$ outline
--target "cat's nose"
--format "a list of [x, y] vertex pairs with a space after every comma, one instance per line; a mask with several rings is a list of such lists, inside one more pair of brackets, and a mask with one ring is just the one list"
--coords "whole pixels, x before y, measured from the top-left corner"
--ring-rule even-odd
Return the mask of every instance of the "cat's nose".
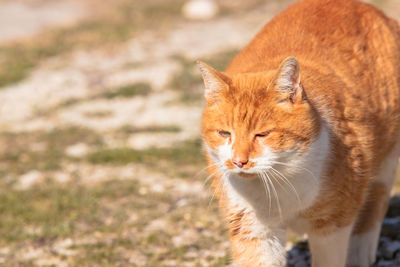
[[248, 159], [244, 159], [236, 158], [238, 159], [233, 159], [233, 163], [238, 167], [241, 168], [248, 163]]

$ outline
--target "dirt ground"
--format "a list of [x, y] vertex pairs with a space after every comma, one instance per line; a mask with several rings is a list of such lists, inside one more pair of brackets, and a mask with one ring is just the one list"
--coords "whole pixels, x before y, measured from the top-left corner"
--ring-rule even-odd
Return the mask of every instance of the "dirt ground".
[[[216, 17], [203, 21], [194, 21], [183, 18], [181, 10], [184, 0], [124, 0], [106, 1], [86, 0], [82, 1], [62, 0], [0, 0], [0, 256], [0, 264], [6, 266], [223, 266], [231, 264], [226, 228], [210, 191], [201, 150], [200, 124], [203, 101], [200, 74], [194, 63], [196, 59], [201, 59], [222, 70], [234, 55], [247, 43], [263, 25], [294, 1], [286, 0], [217, 1], [220, 11]], [[369, 1], [400, 20], [400, 3], [396, 0]]]

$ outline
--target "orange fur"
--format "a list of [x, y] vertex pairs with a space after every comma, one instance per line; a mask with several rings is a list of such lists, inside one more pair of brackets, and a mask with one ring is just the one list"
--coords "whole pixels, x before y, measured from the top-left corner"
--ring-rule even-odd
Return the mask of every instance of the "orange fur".
[[[231, 159], [250, 160], [243, 170], [252, 169], [255, 165], [254, 160], [263, 153], [263, 148], [267, 147], [273, 152], [292, 150], [305, 154], [312, 143], [320, 136], [322, 123], [329, 128], [331, 145], [329, 161], [324, 170], [324, 174], [319, 193], [313, 204], [300, 212], [299, 217], [309, 223], [311, 232], [322, 235], [328, 235], [339, 228], [351, 225], [359, 215], [361, 217], [353, 233], [361, 233], [369, 230], [371, 224], [383, 219], [389, 189], [384, 184], [373, 182], [380, 165], [398, 141], [400, 120], [400, 28], [398, 24], [370, 5], [351, 0], [304, 0], [292, 6], [269, 22], [248, 46], [235, 57], [226, 71], [221, 73], [200, 62], [208, 93], [202, 128], [202, 135], [206, 145], [212, 150], [216, 150], [226, 142], [233, 147], [233, 157], [224, 163], [229, 170], [236, 168]], [[214, 176], [213, 187], [220, 200], [221, 207], [231, 219], [229, 223], [234, 256], [239, 263], [256, 256], [257, 238], [246, 238], [250, 223], [246, 218], [246, 213], [231, 204], [223, 189], [221, 173]], [[279, 65], [289, 56], [295, 57], [299, 63], [300, 73], [298, 80], [292, 73], [294, 90], [290, 92], [279, 90], [279, 78], [285, 65]], [[218, 173], [211, 156], [207, 153], [210, 171]], [[377, 216], [376, 221], [363, 220], [367, 214]], [[230, 137], [222, 137], [218, 131], [227, 131], [232, 133]], [[361, 209], [363, 205], [365, 209], [374, 211], [370, 214]], [[258, 135], [267, 132], [266, 136]]]
[[388, 203], [386, 195], [387, 195], [387, 189], [385, 185], [381, 183], [371, 183], [369, 188], [369, 192], [363, 208], [359, 211], [359, 216], [352, 232], [356, 234], [361, 234], [370, 231], [376, 224], [381, 222], [385, 215], [387, 209]]

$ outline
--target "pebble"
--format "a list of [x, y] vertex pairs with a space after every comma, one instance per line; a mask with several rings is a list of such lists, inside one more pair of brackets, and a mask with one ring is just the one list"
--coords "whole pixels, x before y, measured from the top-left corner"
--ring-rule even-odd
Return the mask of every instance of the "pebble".
[[304, 262], [298, 262], [293, 266], [296, 267], [307, 267], [307, 263], [303, 261]]
[[36, 170], [32, 170], [28, 172], [20, 176], [20, 177], [16, 185], [16, 189], [23, 190], [29, 189], [30, 188], [35, 184], [42, 180], [43, 178], [43, 177], [42, 173]]
[[193, 0], [189, 1], [183, 6], [182, 11], [184, 16], [189, 19], [196, 20], [207, 20], [212, 18], [215, 17], [219, 10], [219, 9], [216, 3], [212, 0]]
[[390, 259], [394, 258], [395, 254], [400, 251], [400, 241], [395, 241], [393, 242], [389, 242], [385, 244], [385, 245], [382, 249], [382, 253], [384, 258], [386, 259]]
[[66, 153], [68, 156], [75, 157], [83, 157], [88, 152], [89, 148], [87, 144], [83, 143], [78, 143], [73, 145], [72, 145], [66, 148]]

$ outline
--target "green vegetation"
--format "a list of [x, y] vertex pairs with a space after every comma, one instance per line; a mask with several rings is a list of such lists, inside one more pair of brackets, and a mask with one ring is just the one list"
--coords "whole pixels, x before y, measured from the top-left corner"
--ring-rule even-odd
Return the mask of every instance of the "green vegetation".
[[57, 129], [47, 132], [35, 132], [27, 134], [21, 133], [22, 134], [4, 133], [0, 133], [0, 146], [11, 149], [0, 150], [1, 165], [3, 168], [4, 172], [11, 173], [20, 174], [33, 169], [46, 171], [47, 170], [55, 170], [60, 168], [61, 161], [65, 159], [64, 150], [71, 145], [82, 142], [89, 144], [98, 145], [102, 144], [102, 140], [100, 136], [89, 129], [74, 127]]
[[[70, 238], [74, 241], [66, 249], [77, 253], [70, 255], [61, 256], [71, 266], [112, 266], [129, 263], [129, 257], [135, 257], [135, 252], [146, 256], [148, 266], [162, 266], [166, 260], [182, 261], [197, 263], [198, 259], [186, 253], [190, 251], [206, 249], [225, 238], [226, 231], [223, 225], [223, 220], [216, 216], [216, 207], [215, 203], [209, 208], [205, 207], [201, 199], [192, 200], [190, 206], [178, 207], [174, 204], [179, 200], [179, 196], [166, 192], [156, 193], [149, 191], [144, 195], [139, 191], [143, 186], [134, 180], [124, 181], [113, 179], [112, 181], [100, 183], [89, 186], [80, 184], [76, 181], [72, 181], [66, 185], [62, 185], [49, 181], [27, 190], [17, 191], [4, 184], [0, 188], [0, 210], [2, 217], [0, 224], [0, 246], [33, 246], [37, 248], [53, 247], [53, 243]], [[177, 245], [172, 241], [173, 237], [180, 235], [184, 229], [191, 229], [198, 232], [194, 244]], [[206, 261], [212, 266], [225, 266], [229, 261], [229, 252], [223, 256], [215, 257], [207, 257]], [[167, 224], [163, 229], [149, 229], [149, 221], [162, 220]], [[202, 226], [216, 233], [215, 237], [201, 235]], [[11, 258], [8, 262], [12, 265], [18, 265], [15, 259]], [[33, 262], [25, 261], [24, 264], [28, 264]], [[175, 218], [174, 222], [168, 219]]]
[[137, 150], [129, 148], [103, 149], [88, 155], [88, 159], [91, 163], [98, 164], [114, 164], [118, 165], [130, 163], [132, 162], [150, 164], [154, 164], [160, 161], [167, 161], [175, 165], [198, 164], [203, 162], [201, 150], [201, 140], [193, 140], [191, 141], [187, 141], [177, 144], [171, 148], [150, 148], [146, 150]]
[[158, 126], [138, 127], [134, 127], [130, 125], [125, 125], [119, 129], [119, 133], [120, 132], [126, 135], [140, 133], [177, 133], [181, 131], [180, 127], [173, 125], [162, 126]]
[[193, 61], [180, 56], [175, 56], [174, 58], [180, 62], [181, 68], [180, 66], [180, 71], [176, 74], [174, 75], [171, 81], [170, 86], [172, 89], [181, 90], [187, 90], [194, 85], [202, 82], [201, 76], [199, 72], [197, 71], [196, 66], [196, 62]]
[[[94, 98], [103, 99], [126, 98], [132, 98], [138, 96], [146, 96], [152, 92], [152, 88], [150, 84], [143, 82], [139, 82], [137, 83], [129, 84], [119, 87], [115, 88], [111, 88], [104, 92], [85, 98], [80, 99], [74, 98], [68, 99], [61, 103], [57, 106], [49, 109], [50, 110], [41, 110], [42, 115], [47, 114], [54, 112], [55, 109], [66, 108], [79, 104]], [[106, 117], [111, 114], [105, 110], [100, 112], [88, 112], [87, 115], [89, 117]]]
[[187, 177], [193, 175], [193, 169], [198, 169], [205, 164], [202, 152], [201, 140], [192, 140], [179, 143], [170, 148], [151, 148], [144, 150], [139, 150], [123, 147], [124, 148], [106, 149], [100, 150], [92, 153], [87, 156], [88, 162], [95, 164], [105, 164], [122, 165], [134, 162], [135, 163], [141, 163], [161, 171], [171, 176]]
[[171, 81], [169, 87], [180, 92], [180, 96], [179, 101], [180, 103], [189, 104], [197, 104], [202, 98], [202, 91], [201, 87], [202, 79], [195, 62], [193, 60], [189, 60], [183, 57], [177, 56], [174, 58], [179, 61], [181, 65], [180, 71], [173, 76]]
[[[179, 56], [173, 57], [180, 62], [181, 66], [180, 71], [174, 75], [169, 85], [173, 89], [178, 90], [181, 94], [178, 102], [189, 104], [199, 103], [202, 99], [203, 91], [202, 83], [202, 79], [199, 71], [195, 61], [187, 59], [183, 57]], [[225, 70], [233, 58], [238, 52], [238, 50], [230, 50], [215, 54], [204, 59], [203, 61], [214, 68], [221, 71]]]
[[220, 71], [224, 71], [228, 66], [236, 54], [237, 55], [240, 51], [236, 49], [231, 49], [233, 50], [229, 50], [222, 52], [216, 54], [208, 57], [204, 60], [204, 62], [216, 69]]
[[49, 185], [43, 185], [28, 191], [17, 191], [2, 187], [0, 191], [0, 211], [2, 215], [2, 220], [0, 220], [0, 244], [4, 244], [16, 241], [23, 241], [39, 239], [49, 240], [60, 237], [72, 236], [77, 225], [83, 220], [89, 224], [100, 223], [99, 205], [96, 201], [95, 196], [92, 192], [86, 192], [83, 188], [79, 187], [74, 188]]
[[152, 90], [151, 86], [147, 83], [135, 83], [128, 85], [124, 86], [114, 89], [116, 90], [111, 90], [102, 94], [101, 96], [110, 99], [119, 97], [124, 98], [130, 98], [136, 96], [145, 96], [149, 94]]
[[113, 113], [111, 110], [97, 110], [93, 111], [85, 112], [85, 114], [83, 114], [87, 117], [94, 118], [104, 118], [111, 117]]

